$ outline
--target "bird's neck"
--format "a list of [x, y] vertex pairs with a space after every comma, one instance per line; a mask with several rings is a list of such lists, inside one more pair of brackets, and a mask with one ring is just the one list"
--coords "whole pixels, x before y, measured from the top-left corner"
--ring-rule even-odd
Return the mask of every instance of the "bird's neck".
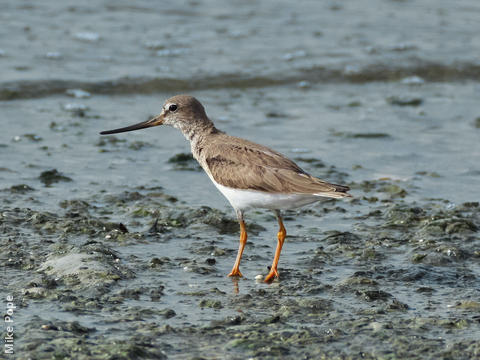
[[192, 155], [193, 153], [194, 158], [200, 161], [200, 154], [205, 144], [209, 142], [210, 137], [223, 133], [223, 132], [219, 130], [212, 124], [209, 128], [198, 129], [195, 131], [191, 131], [187, 133], [184, 133], [185, 137], [190, 141], [191, 149]]
[[179, 123], [175, 125], [182, 133], [185, 137], [185, 138], [191, 142], [197, 142], [201, 138], [213, 132], [219, 131], [215, 127], [212, 122], [209, 121], [204, 123], [190, 124]]
[[212, 129], [215, 129], [215, 127], [211, 121], [205, 121], [205, 122], [193, 124], [186, 124], [182, 122], [177, 123], [172, 126], [177, 127], [182, 133], [185, 138], [191, 142], [204, 135], [210, 133]]

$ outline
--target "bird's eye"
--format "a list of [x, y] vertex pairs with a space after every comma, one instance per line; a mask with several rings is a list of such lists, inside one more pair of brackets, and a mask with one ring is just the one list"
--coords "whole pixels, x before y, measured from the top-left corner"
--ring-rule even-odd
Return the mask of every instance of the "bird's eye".
[[169, 111], [174, 112], [177, 110], [177, 105], [173, 104], [169, 106]]

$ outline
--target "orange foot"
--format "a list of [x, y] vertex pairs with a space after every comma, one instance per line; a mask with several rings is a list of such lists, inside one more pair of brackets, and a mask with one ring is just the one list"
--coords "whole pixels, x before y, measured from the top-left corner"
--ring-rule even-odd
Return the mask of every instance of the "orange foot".
[[240, 277], [244, 277], [243, 276], [239, 269], [237, 267], [236, 269], [234, 268], [228, 275], [228, 277], [236, 276]]
[[276, 268], [272, 268], [267, 276], [265, 277], [264, 282], [267, 283], [271, 283], [274, 279], [279, 277], [279, 276], [278, 272]]

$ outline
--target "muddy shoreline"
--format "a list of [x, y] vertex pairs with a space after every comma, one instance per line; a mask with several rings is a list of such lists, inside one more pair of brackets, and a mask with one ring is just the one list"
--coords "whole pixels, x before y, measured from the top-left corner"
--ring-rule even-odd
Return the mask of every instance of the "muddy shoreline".
[[[480, 174], [479, 52], [479, 3], [467, 0], [460, 4], [436, 0], [411, 1], [271, 2], [180, 1], [171, 3], [146, 1], [85, 2], [47, 0], [40, 2], [10, 2], [2, 6], [0, 36], [0, 115], [3, 127], [0, 135], [0, 303], [13, 329], [3, 329], [15, 353], [0, 355], [9, 359], [444, 359], [472, 359], [480, 357], [480, 214], [478, 182]], [[287, 237], [279, 264], [280, 280], [268, 285], [254, 279], [267, 273], [275, 250], [276, 221], [272, 213], [252, 210], [245, 215], [249, 236], [241, 267], [245, 279], [228, 279], [238, 246], [238, 226], [232, 209], [189, 155], [189, 143], [174, 129], [164, 127], [105, 137], [98, 132], [143, 121], [158, 114], [165, 98], [185, 91], [198, 98], [219, 130], [272, 147], [297, 162], [305, 171], [331, 182], [350, 185], [354, 199], [343, 201], [331, 200], [284, 214]]]
[[[480, 204], [475, 202], [452, 206], [441, 200], [417, 205], [403, 201], [389, 191], [389, 181], [381, 181], [374, 185], [389, 198], [378, 202], [362, 196], [348, 204], [331, 201], [310, 209], [288, 212], [285, 225], [292, 230], [281, 263], [281, 279], [271, 285], [255, 282], [254, 271], [266, 274], [274, 243], [265, 228], [253, 222], [249, 224], [252, 241], [247, 247], [242, 269], [247, 278], [233, 281], [225, 276], [234, 258], [237, 226], [233, 218], [215, 209], [178, 206], [177, 201], [157, 189], [95, 196], [90, 199], [62, 201], [56, 213], [17, 208], [2, 208], [0, 220], [2, 231], [2, 261], [8, 274], [22, 274], [22, 278], [12, 278], [8, 288], [17, 305], [16, 324], [22, 330], [16, 339], [17, 358], [49, 359], [53, 357], [97, 358], [183, 358], [195, 352], [202, 358], [239, 358], [317, 357], [356, 358], [360, 351], [363, 358], [395, 357], [426, 358], [474, 358], [480, 349], [474, 334], [479, 329], [478, 230], [480, 226]], [[329, 213], [358, 224], [350, 231], [331, 231], [295, 236], [295, 219], [300, 216], [314, 219]], [[109, 221], [104, 209], [91, 202], [114, 204], [113, 208], [130, 221], [128, 225]], [[361, 204], [370, 202], [367, 214]], [[266, 264], [263, 269], [255, 265], [259, 262]]]
[[275, 86], [282, 86], [299, 84], [307, 78], [309, 84], [327, 83], [347, 83], [360, 84], [380, 81], [385, 82], [407, 81], [413, 77], [422, 83], [426, 81], [431, 82], [447, 82], [480, 81], [480, 65], [473, 63], [462, 63], [444, 64], [425, 62], [420, 62], [411, 66], [396, 67], [389, 64], [367, 64], [363, 68], [359, 66], [353, 71], [348, 69], [348, 65], [326, 68], [322, 66], [317, 66], [295, 70], [286, 74], [282, 73], [265, 74], [261, 76], [253, 76], [249, 74], [232, 74], [224, 73], [209, 77], [170, 78], [128, 77], [111, 80], [94, 82], [63, 80], [39, 80], [33, 81], [23, 80], [0, 83], [0, 101], [5, 100], [25, 99], [46, 97], [65, 93], [72, 89], [81, 89], [93, 94], [149, 94], [161, 92], [184, 93], [209, 89], [224, 89], [261, 88]]

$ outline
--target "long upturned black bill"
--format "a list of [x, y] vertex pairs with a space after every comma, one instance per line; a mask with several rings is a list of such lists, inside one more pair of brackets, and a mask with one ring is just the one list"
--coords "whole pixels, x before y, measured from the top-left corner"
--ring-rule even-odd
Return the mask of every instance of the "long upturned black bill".
[[161, 125], [163, 120], [161, 116], [158, 116], [154, 118], [143, 122], [142, 122], [129, 126], [111, 130], [104, 131], [100, 132], [101, 135], [105, 135], [118, 133], [132, 131], [150, 127]]

